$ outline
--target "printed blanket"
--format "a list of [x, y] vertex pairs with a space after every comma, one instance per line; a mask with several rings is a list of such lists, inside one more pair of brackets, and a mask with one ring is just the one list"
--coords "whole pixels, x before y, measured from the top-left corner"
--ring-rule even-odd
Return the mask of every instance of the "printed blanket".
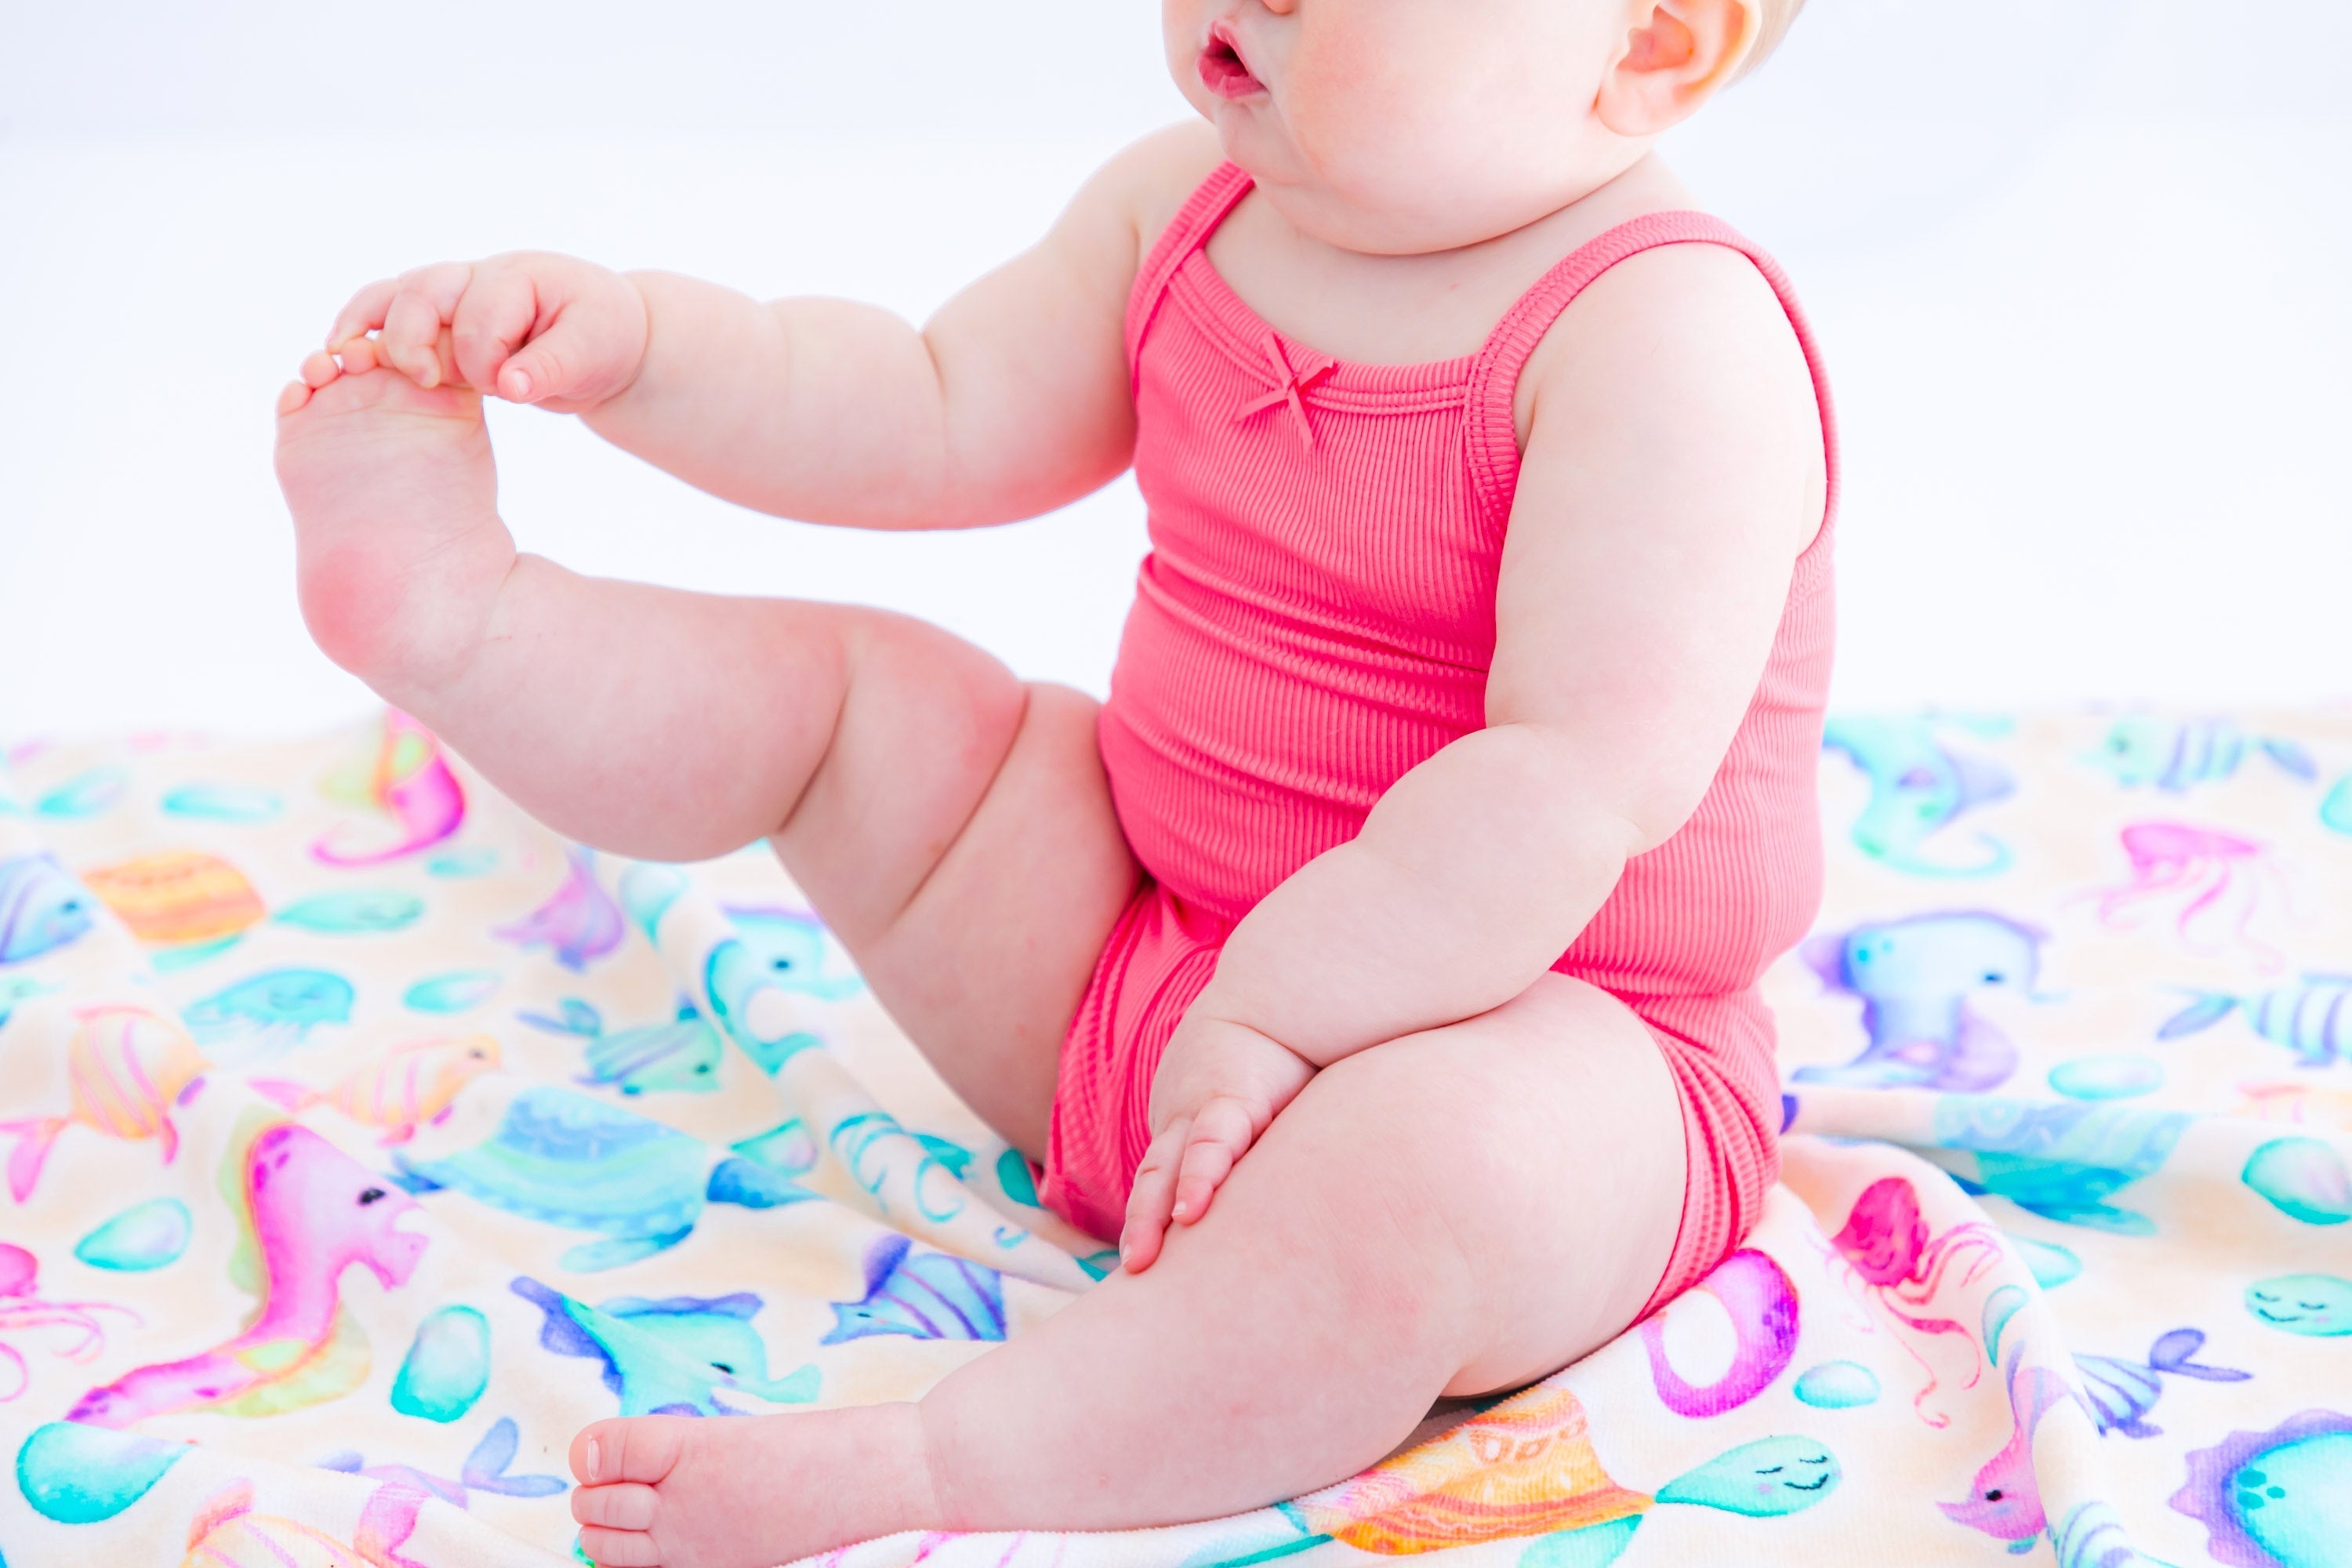
[[[1037, 1207], [1031, 1169], [959, 1105], [893, 1028], [763, 848], [686, 868], [621, 862], [558, 841], [392, 714], [316, 742], [219, 746], [174, 736], [13, 750], [0, 792], [0, 1561], [26, 1568], [89, 1563], [547, 1568], [573, 1557], [562, 1452], [582, 1423], [617, 1412], [756, 1412], [907, 1397], [1067, 1301], [1111, 1260]], [[1440, 1550], [1518, 1568], [1727, 1563], [2352, 1565], [2352, 714], [1858, 717], [1831, 725], [1822, 765], [1830, 890], [1819, 932], [1771, 975], [1788, 1077], [1785, 1182], [1748, 1245], [1662, 1315], [1535, 1389], [1425, 1423], [1422, 1442], [1341, 1486], [1239, 1519], [1118, 1536], [895, 1537], [834, 1554], [842, 1568], [1235, 1568], [1287, 1557], [1324, 1565]]]

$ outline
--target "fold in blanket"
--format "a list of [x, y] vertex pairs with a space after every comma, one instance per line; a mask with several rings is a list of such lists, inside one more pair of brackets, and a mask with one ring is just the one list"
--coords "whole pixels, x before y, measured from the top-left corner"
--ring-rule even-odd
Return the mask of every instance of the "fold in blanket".
[[[395, 714], [314, 742], [217, 747], [174, 737], [14, 749], [0, 794], [0, 1561], [499, 1568], [572, 1560], [562, 1451], [581, 1424], [621, 1412], [727, 1415], [910, 1397], [1082, 1291], [1114, 1261], [1038, 1206], [1032, 1169], [957, 1103], [887, 1021], [764, 848], [682, 868], [617, 861], [556, 840]], [[1725, 1563], [2188, 1564], [2296, 1568], [2352, 1564], [2352, 720], [2340, 715], [1889, 716], [1832, 722], [1822, 759], [1830, 894], [1817, 933], [1770, 976], [1788, 1079], [1785, 1180], [1748, 1247], [1656, 1319], [1532, 1390], [1432, 1417], [1418, 1445], [1344, 1484], [1241, 1518], [1121, 1536], [896, 1537], [835, 1554], [842, 1568], [1328, 1563], [1438, 1551], [1519, 1568]]]

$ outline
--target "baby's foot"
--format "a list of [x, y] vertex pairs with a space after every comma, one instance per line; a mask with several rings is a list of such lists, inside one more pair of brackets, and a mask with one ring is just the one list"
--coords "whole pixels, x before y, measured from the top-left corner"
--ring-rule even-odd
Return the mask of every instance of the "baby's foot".
[[346, 344], [342, 365], [325, 352], [312, 355], [279, 398], [277, 470], [296, 526], [300, 597], [306, 621], [321, 650], [400, 706], [424, 699], [461, 670], [486, 630], [497, 594], [515, 559], [511, 537], [497, 515], [495, 469], [478, 394], [445, 384], [429, 391], [394, 370], [377, 368], [370, 340]]
[[584, 1551], [603, 1568], [762, 1568], [901, 1530], [938, 1526], [917, 1407], [903, 1403], [793, 1415], [719, 1419], [653, 1416], [598, 1422], [575, 1437], [569, 1462], [582, 1484], [571, 1500]]

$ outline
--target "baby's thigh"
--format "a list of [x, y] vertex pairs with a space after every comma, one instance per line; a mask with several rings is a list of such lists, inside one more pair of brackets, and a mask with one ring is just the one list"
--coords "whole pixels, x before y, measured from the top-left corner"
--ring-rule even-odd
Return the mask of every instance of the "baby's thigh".
[[[1097, 702], [1081, 692], [1047, 685], [1030, 685], [1001, 753], [972, 775], [961, 816], [924, 847], [928, 866], [916, 889], [886, 922], [879, 921], [852, 948], [877, 997], [957, 1092], [1003, 1137], [1034, 1158], [1044, 1155], [1063, 1040], [1108, 934], [1135, 891], [1139, 875], [1118, 822], [1096, 742]], [[912, 744], [899, 766], [920, 774], [938, 764]]]
[[1607, 1342], [1631, 1324], [1666, 1271], [1680, 1224], [1687, 1167], [1682, 1110], [1675, 1084], [1649, 1028], [1617, 999], [1581, 981], [1549, 973], [1511, 1003], [1478, 1017], [1379, 1046], [1327, 1070], [1325, 1090], [1345, 1089], [1378, 1132], [1354, 1145], [1359, 1178], [1393, 1187], [1393, 1202], [1420, 1207], [1440, 1224], [1476, 1296], [1478, 1322], [1469, 1356], [1446, 1393], [1459, 1394], [1512, 1387], [1542, 1376]]

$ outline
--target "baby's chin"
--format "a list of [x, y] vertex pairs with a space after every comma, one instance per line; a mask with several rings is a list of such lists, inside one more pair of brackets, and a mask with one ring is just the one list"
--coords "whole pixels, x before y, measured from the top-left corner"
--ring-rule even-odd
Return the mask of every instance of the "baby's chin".
[[1622, 172], [1616, 168], [1587, 167], [1570, 156], [1515, 169], [1446, 158], [1389, 136], [1357, 143], [1328, 140], [1305, 148], [1279, 124], [1236, 116], [1217, 121], [1227, 157], [1251, 174], [1266, 198], [1292, 227], [1310, 238], [1360, 254], [1422, 255], [1460, 248], [1508, 234], [1557, 212]]

